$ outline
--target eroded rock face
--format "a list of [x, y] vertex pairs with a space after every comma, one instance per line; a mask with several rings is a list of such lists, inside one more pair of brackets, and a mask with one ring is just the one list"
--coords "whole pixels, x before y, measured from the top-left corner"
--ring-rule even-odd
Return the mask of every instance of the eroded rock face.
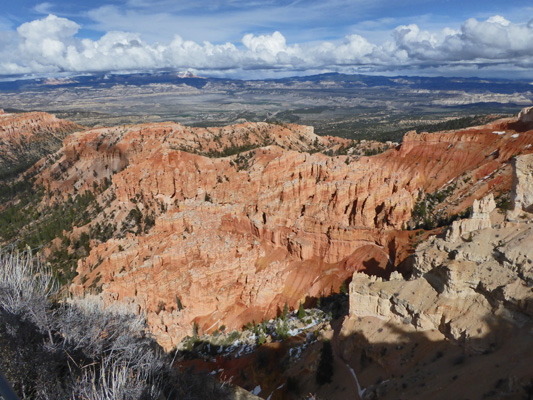
[[[397, 324], [410, 324], [419, 330], [439, 330], [444, 336], [459, 341], [474, 339], [485, 339], [495, 326], [501, 326], [501, 321], [520, 327], [532, 322], [533, 310], [531, 299], [531, 286], [533, 282], [533, 226], [527, 220], [520, 223], [506, 223], [492, 227], [488, 226], [476, 231], [467, 239], [449, 236], [445, 239], [434, 237], [419, 246], [414, 255], [412, 277], [406, 281], [397, 277], [388, 281], [356, 273], [350, 286], [350, 315], [355, 316], [375, 316], [389, 320]], [[476, 342], [481, 352], [490, 340]], [[485, 200], [477, 204], [483, 209], [482, 203], [489, 204], [491, 199]]]
[[[411, 217], [411, 211], [420, 191], [431, 192], [457, 182], [457, 187], [443, 205], [450, 212], [458, 212], [471, 205], [475, 198], [510, 187], [511, 173], [508, 160], [519, 151], [528, 151], [533, 143], [533, 132], [521, 133], [517, 139], [508, 125], [511, 120], [502, 120], [483, 127], [447, 133], [406, 135], [402, 145], [372, 157], [335, 156], [307, 152], [347, 145], [344, 139], [317, 137], [310, 128], [295, 125], [243, 124], [230, 127], [201, 129], [170, 123], [95, 129], [71, 135], [65, 140], [61, 158], [40, 174], [37, 183], [42, 184], [59, 200], [99, 185], [107, 179], [110, 185], [98, 199], [103, 209], [90, 225], [112, 224], [114, 238], [100, 242], [94, 237], [90, 256], [80, 262], [72, 291], [83, 292], [101, 284], [102, 295], [110, 301], [131, 302], [148, 314], [148, 321], [161, 344], [169, 349], [192, 330], [193, 323], [197, 323], [202, 331], [212, 331], [223, 325], [229, 329], [242, 327], [246, 322], [272, 317], [287, 303], [292, 307], [337, 288], [357, 270], [385, 276], [409, 254], [409, 231], [401, 231]], [[229, 149], [239, 149], [241, 153], [225, 157]], [[154, 219], [154, 227], [145, 223], [150, 218]]]
[[533, 212], [533, 155], [531, 154], [516, 156], [513, 160], [513, 175], [511, 195], [511, 200], [513, 208], [507, 217], [510, 219], [516, 219], [522, 212]]
[[520, 122], [527, 123], [533, 123], [533, 107], [527, 107], [529, 108], [524, 108], [518, 115], [518, 119]]
[[[85, 176], [80, 177], [78, 171], [67, 172], [65, 181], [82, 191], [91, 186], [98, 176], [112, 177], [115, 190], [115, 221], [120, 230], [127, 230], [122, 223], [132, 206], [161, 213], [147, 235], [128, 234], [125, 238], [107, 241], [94, 249], [89, 257], [80, 264], [78, 272], [87, 279], [86, 288], [100, 276], [104, 294], [113, 300], [134, 302], [147, 312], [152, 328], [166, 347], [171, 347], [190, 332], [194, 320], [202, 330], [212, 330], [224, 325], [230, 328], [239, 328], [246, 322], [276, 315], [286, 302], [293, 306], [306, 297], [317, 297], [338, 287], [357, 267], [374, 269], [378, 273], [387, 267], [388, 256], [381, 246], [389, 239], [374, 228], [374, 214], [364, 219], [363, 204], [359, 205], [361, 217], [356, 215], [357, 207], [352, 205], [352, 220], [360, 219], [363, 226], [350, 228], [346, 211], [349, 205], [348, 192], [358, 190], [351, 181], [328, 179], [327, 174], [360, 174], [343, 163], [320, 154], [311, 155], [270, 145], [249, 152], [243, 157], [209, 158], [179, 150], [157, 149], [147, 159], [145, 153], [125, 155], [113, 149], [100, 149], [103, 160], [93, 160], [94, 166], [77, 167]], [[404, 209], [399, 201], [394, 209], [406, 214], [412, 197], [404, 191], [407, 203]], [[75, 164], [81, 165], [91, 159], [83, 154]], [[152, 147], [148, 134], [144, 139], [144, 150]], [[79, 136], [80, 140], [90, 140], [90, 132]], [[71, 136], [68, 148], [78, 146]], [[310, 142], [329, 140], [312, 136]], [[122, 172], [107, 175], [113, 167]], [[369, 191], [367, 182], [359, 191]], [[347, 221], [339, 223], [340, 213]], [[59, 183], [49, 180], [52, 188]], [[293, 132], [300, 136], [300, 126]], [[184, 307], [180, 311], [177, 298]]]
[[490, 213], [497, 207], [492, 193], [481, 200], [474, 200], [472, 208], [472, 215], [470, 218], [454, 221], [446, 233], [447, 240], [453, 242], [467, 234], [473, 232], [491, 227]]
[[[533, 304], [531, 300], [531, 288], [533, 280], [533, 227], [528, 216], [515, 223], [491, 224], [491, 212], [494, 219], [494, 199], [491, 194], [480, 201], [474, 202], [472, 218], [455, 223], [447, 233], [445, 238], [434, 237], [418, 246], [413, 256], [414, 261], [412, 275], [408, 281], [396, 274], [388, 281], [355, 272], [350, 288], [350, 314], [352, 318], [369, 316], [382, 318], [397, 324], [408, 324], [421, 331], [439, 331], [446, 337], [463, 342], [477, 339], [475, 351], [487, 351], [492, 335], [506, 324], [519, 328], [530, 326], [533, 320]], [[533, 193], [533, 188], [526, 179], [515, 179], [513, 183], [513, 193], [523, 193], [525, 198]], [[513, 163], [515, 176], [529, 172], [528, 155]]]
[[15, 114], [6, 113], [2, 110], [0, 113], [0, 178], [5, 175], [15, 171], [19, 172], [29, 167], [43, 156], [54, 152], [60, 149], [62, 144], [62, 140], [70, 133], [84, 129], [84, 128], [69, 121], [61, 120], [50, 114], [39, 112]]

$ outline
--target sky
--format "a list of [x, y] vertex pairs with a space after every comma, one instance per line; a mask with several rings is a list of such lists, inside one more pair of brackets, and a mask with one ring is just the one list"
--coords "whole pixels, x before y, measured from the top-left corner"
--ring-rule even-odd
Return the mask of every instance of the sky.
[[254, 79], [330, 72], [438, 76], [468, 76], [533, 79], [533, 6], [530, 1], [516, 0], [321, 0], [211, 0], [182, 1], [178, 0], [66, 0], [60, 1], [8, 0], [0, 4], [0, 78], [68, 75], [95, 72], [131, 72], [164, 70], [191, 71], [201, 75]]

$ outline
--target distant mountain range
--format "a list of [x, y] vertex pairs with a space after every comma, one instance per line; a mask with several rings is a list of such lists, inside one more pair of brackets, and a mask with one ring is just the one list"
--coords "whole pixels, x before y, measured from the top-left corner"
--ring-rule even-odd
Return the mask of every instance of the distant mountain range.
[[121, 74], [106, 73], [0, 82], [0, 107], [10, 112], [29, 111], [44, 111], [85, 126], [103, 125], [108, 126], [149, 122], [171, 121], [194, 126], [222, 126], [245, 122], [295, 123], [314, 126], [316, 134], [339, 136], [354, 139], [366, 139], [399, 141], [408, 130], [431, 131], [456, 128], [487, 122], [476, 117], [510, 116], [524, 107], [533, 105], [533, 86], [531, 82], [520, 80], [464, 78], [352, 75], [333, 73], [277, 79], [252, 80], [200, 77], [188, 72], [158, 72]]
[[24, 79], [0, 82], [0, 91], [10, 91], [33, 90], [50, 86], [71, 88], [80, 86], [109, 87], [116, 85], [134, 85], [139, 86], [151, 84], [183, 84], [200, 89], [209, 84], [232, 84], [236, 86], [261, 83], [267, 86], [274, 84], [280, 84], [290, 86], [296, 84], [307, 84], [314, 87], [326, 87], [332, 84], [346, 89], [368, 87], [404, 88], [430, 90], [461, 90], [471, 92], [487, 92], [508, 94], [529, 92], [533, 90], [533, 82], [523, 80], [449, 77], [398, 76], [394, 77], [367, 75], [352, 75], [336, 73], [328, 73], [306, 76], [297, 76], [278, 79], [246, 80], [223, 78], [200, 77], [188, 72], [157, 72], [155, 73], [133, 73], [127, 74], [105, 73], [99, 73], [62, 78], [46, 78]]

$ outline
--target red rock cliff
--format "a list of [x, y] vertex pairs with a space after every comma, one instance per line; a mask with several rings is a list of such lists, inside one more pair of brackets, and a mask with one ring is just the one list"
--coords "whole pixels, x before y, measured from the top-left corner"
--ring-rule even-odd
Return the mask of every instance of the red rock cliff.
[[22, 170], [28, 167], [45, 155], [57, 151], [61, 146], [62, 141], [66, 135], [84, 128], [71, 122], [59, 119], [52, 115], [40, 112], [24, 113], [14, 114], [5, 112], [1, 109], [0, 116], [0, 178], [5, 174]]
[[[63, 157], [41, 174], [39, 180], [59, 198], [87, 189], [107, 178], [113, 183], [99, 198], [103, 210], [92, 223], [113, 224], [114, 238], [103, 243], [94, 240], [90, 256], [78, 264], [78, 276], [71, 289], [80, 293], [97, 283], [108, 300], [134, 303], [148, 314], [149, 323], [161, 344], [169, 349], [192, 330], [193, 321], [198, 323], [201, 330], [210, 331], [219, 327], [238, 328], [252, 320], [259, 321], [274, 315], [287, 303], [296, 308], [299, 302], [336, 289], [358, 269], [380, 274], [399, 263], [407, 253], [409, 232], [401, 230], [410, 218], [413, 206], [420, 192], [431, 192], [453, 184], [455, 188], [441, 206], [446, 212], [459, 212], [486, 193], [509, 189], [511, 176], [509, 161], [513, 154], [532, 151], [533, 131], [513, 129], [514, 120], [501, 120], [486, 126], [454, 132], [427, 134], [408, 133], [401, 146], [373, 157], [326, 156], [308, 151], [348, 144], [341, 139], [317, 137], [310, 128], [294, 125], [280, 126], [261, 123], [209, 129], [191, 128], [171, 123], [96, 129], [71, 135], [64, 142]], [[131, 209], [138, 209], [144, 218], [153, 216], [156, 224], [149, 230], [133, 226]], [[241, 147], [242, 153], [224, 157], [222, 152]]]

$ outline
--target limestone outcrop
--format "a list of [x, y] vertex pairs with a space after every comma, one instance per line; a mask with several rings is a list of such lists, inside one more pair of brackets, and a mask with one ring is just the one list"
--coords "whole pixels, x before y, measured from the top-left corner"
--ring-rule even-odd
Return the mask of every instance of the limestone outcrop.
[[497, 207], [492, 193], [481, 200], [474, 200], [472, 208], [472, 214], [470, 218], [453, 221], [451, 227], [447, 230], [446, 235], [447, 240], [454, 242], [459, 238], [464, 236], [466, 234], [491, 227], [490, 213]]
[[512, 210], [508, 214], [508, 219], [515, 219], [525, 212], [533, 213], [533, 155], [528, 154], [516, 156], [513, 160], [513, 175], [511, 195]]
[[533, 107], [527, 107], [520, 111], [520, 113], [518, 115], [518, 121], [524, 123], [533, 123]]
[[533, 250], [530, 244], [533, 240], [533, 227], [526, 223], [507, 224], [501, 227], [484, 229], [475, 233], [471, 241], [450, 242], [436, 237], [419, 246], [414, 256], [413, 276], [409, 280], [397, 279], [386, 281], [359, 273], [354, 274], [350, 289], [350, 314], [356, 316], [375, 316], [389, 320], [397, 324], [410, 324], [420, 330], [439, 330], [444, 336], [458, 341], [473, 338], [484, 338], [498, 319], [502, 319], [521, 327], [533, 317], [533, 309], [530, 296], [533, 279]]
[[[389, 281], [355, 272], [350, 288], [350, 314], [357, 317], [372, 316], [386, 319], [396, 324], [408, 324], [419, 330], [437, 330], [450, 339], [463, 342], [473, 338], [484, 339], [501, 320], [518, 327], [531, 323], [533, 316], [533, 305], [531, 301], [531, 286], [533, 282], [533, 229], [530, 218], [514, 223], [505, 222], [491, 226], [490, 212], [494, 209], [494, 200], [489, 196], [475, 203], [473, 216], [454, 225], [444, 238], [435, 236], [418, 246], [413, 256], [412, 276], [407, 280], [395, 273]], [[478, 342], [481, 351], [486, 349]]]

